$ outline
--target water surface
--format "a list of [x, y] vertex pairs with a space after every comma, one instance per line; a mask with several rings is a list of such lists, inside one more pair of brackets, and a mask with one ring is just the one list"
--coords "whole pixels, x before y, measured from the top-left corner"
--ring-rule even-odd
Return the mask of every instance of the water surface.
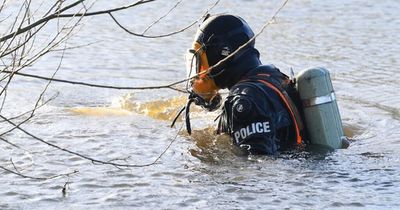
[[[217, 114], [194, 110], [192, 115], [194, 131], [192, 137], [181, 131], [172, 146], [155, 166], [125, 169], [110, 166], [99, 165], [45, 145], [18, 131], [7, 134], [7, 139], [24, 149], [18, 149], [0, 142], [1, 165], [11, 168], [10, 157], [21, 172], [33, 176], [47, 176], [79, 170], [78, 174], [45, 181], [25, 179], [1, 170], [0, 208], [30, 209], [55, 208], [88, 208], [237, 209], [278, 209], [285, 208], [306, 209], [341, 208], [400, 209], [400, 178], [400, 97], [399, 90], [400, 35], [399, 2], [395, 0], [371, 1], [350, 0], [326, 1], [293, 0], [289, 2], [273, 24], [255, 41], [264, 64], [273, 63], [287, 74], [292, 66], [295, 71], [314, 66], [323, 66], [330, 69], [346, 134], [353, 139], [350, 148], [325, 155], [289, 154], [277, 158], [263, 157], [245, 157], [238, 155], [226, 137], [213, 135], [213, 121]], [[36, 116], [23, 127], [32, 133], [59, 146], [102, 160], [122, 159], [119, 163], [142, 164], [152, 162], [175, 137], [180, 126], [170, 129], [170, 120], [184, 103], [184, 94], [170, 90], [130, 91], [109, 90], [53, 83], [46, 94], [47, 98], [59, 91], [57, 98], [39, 110]], [[88, 46], [66, 51], [62, 66], [56, 77], [66, 79], [112, 85], [133, 86], [167, 84], [185, 77], [183, 54], [190, 45], [195, 32], [195, 27], [174, 36], [161, 39], [145, 39], [129, 35], [116, 26], [108, 16], [84, 19], [84, 25], [66, 44], [73, 46], [94, 43]], [[271, 16], [281, 1], [250, 0], [221, 1], [213, 13], [231, 13], [241, 15], [257, 32]], [[9, 90], [3, 115], [12, 116], [30, 110], [46, 83], [33, 79], [16, 77]], [[170, 15], [149, 31], [149, 34], [158, 34], [179, 29], [198, 18], [213, 1], [183, 1]], [[120, 21], [132, 30], [141, 31], [176, 3], [173, 1], [160, 1], [114, 14]], [[47, 55], [23, 72], [49, 76], [56, 70], [62, 52], [55, 52]], [[99, 1], [93, 9], [123, 5], [123, 1]], [[67, 194], [63, 196], [62, 189], [67, 181]], [[51, 23], [44, 33], [53, 33]], [[2, 123], [2, 129], [7, 129], [6, 124]]]

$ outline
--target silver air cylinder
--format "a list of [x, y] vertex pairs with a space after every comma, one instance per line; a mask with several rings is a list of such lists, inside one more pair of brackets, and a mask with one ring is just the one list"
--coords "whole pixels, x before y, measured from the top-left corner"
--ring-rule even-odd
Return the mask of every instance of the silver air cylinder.
[[303, 105], [305, 121], [310, 138], [311, 144], [324, 147], [331, 149], [337, 149], [342, 148], [342, 140], [344, 136], [343, 128], [340, 115], [335, 97], [334, 90], [331, 81], [329, 71], [324, 68], [319, 67], [317, 68], [307, 69], [300, 72], [297, 76], [297, 86]]

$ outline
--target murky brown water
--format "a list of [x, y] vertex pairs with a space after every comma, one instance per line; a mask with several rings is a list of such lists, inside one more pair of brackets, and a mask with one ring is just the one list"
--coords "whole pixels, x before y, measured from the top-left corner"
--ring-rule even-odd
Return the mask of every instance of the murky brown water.
[[[261, 51], [263, 63], [272, 63], [288, 74], [290, 66], [297, 71], [312, 66], [324, 66], [330, 69], [346, 133], [354, 139], [349, 149], [337, 151], [327, 155], [290, 154], [277, 158], [240, 156], [226, 137], [213, 135], [214, 118], [218, 113], [205, 113], [196, 109], [192, 115], [194, 134], [188, 137], [183, 131], [157, 165], [143, 168], [121, 169], [112, 166], [98, 165], [47, 146], [17, 131], [7, 135], [7, 139], [25, 149], [16, 149], [0, 141], [0, 164], [12, 168], [10, 157], [21, 172], [33, 176], [47, 176], [79, 170], [79, 174], [45, 181], [25, 179], [1, 170], [0, 208], [5, 209], [101, 208], [214, 209], [279, 209], [283, 208], [306, 209], [341, 208], [400, 209], [400, 157], [400, 95], [399, 91], [400, 35], [400, 2], [396, 0], [369, 1], [353, 0], [325, 1], [294, 0], [289, 2], [277, 19], [258, 39], [256, 45]], [[152, 162], [176, 135], [181, 122], [173, 129], [169, 128], [171, 119], [184, 102], [184, 95], [171, 90], [131, 91], [108, 90], [53, 83], [47, 93], [47, 98], [59, 91], [57, 99], [40, 109], [36, 117], [23, 126], [32, 133], [62, 147], [102, 160], [126, 158], [122, 163], [142, 164]], [[113, 85], [130, 86], [166, 84], [185, 77], [183, 54], [191, 43], [195, 28], [169, 38], [159, 39], [146, 39], [130, 36], [115, 26], [108, 16], [86, 19], [84, 26], [67, 44], [73, 46], [96, 42], [89, 46], [67, 51], [61, 68], [56, 77], [60, 78]], [[214, 11], [242, 15], [256, 32], [279, 5], [281, 1], [253, 1], [236, 0], [221, 2]], [[1, 113], [10, 117], [31, 109], [45, 83], [37, 80], [17, 77], [8, 92], [7, 107]], [[154, 34], [179, 29], [197, 18], [212, 1], [184, 1], [177, 10], [148, 32]], [[161, 1], [116, 14], [122, 23], [140, 32], [157, 17], [174, 5], [176, 1]], [[24, 72], [50, 76], [59, 64], [60, 52], [48, 55]], [[124, 5], [123, 1], [100, 1], [96, 8]], [[66, 197], [60, 192], [66, 181], [69, 181]], [[0, 129], [6, 129], [5, 123]]]

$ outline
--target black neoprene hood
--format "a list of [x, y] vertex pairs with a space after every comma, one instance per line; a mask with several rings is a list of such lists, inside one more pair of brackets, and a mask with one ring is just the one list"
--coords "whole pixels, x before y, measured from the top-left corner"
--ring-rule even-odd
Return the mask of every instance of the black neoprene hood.
[[[249, 41], [255, 35], [245, 20], [238, 16], [223, 14], [225, 15], [217, 15], [208, 17], [201, 25], [198, 30], [195, 37], [195, 41], [202, 45], [206, 53], [209, 66], [213, 66], [233, 52], [241, 46]], [[254, 48], [255, 44], [255, 39], [242, 50], [222, 65], [212, 70], [210, 74], [213, 75], [218, 75], [213, 78], [217, 86], [221, 88], [228, 88], [240, 78], [244, 74], [249, 70], [248, 67], [254, 67], [260, 63], [258, 59], [259, 55], [258, 51]]]
[[[219, 61], [227, 56], [221, 51], [225, 50], [229, 50], [231, 54], [234, 51], [239, 47], [245, 43], [255, 35], [249, 26], [242, 18], [232, 15], [217, 15], [215, 16], [211, 16], [204, 21], [199, 28], [195, 37], [195, 41], [201, 44], [206, 47], [206, 52], [208, 61], [210, 66], [214, 65]], [[247, 47], [254, 47], [255, 43], [254, 41]]]

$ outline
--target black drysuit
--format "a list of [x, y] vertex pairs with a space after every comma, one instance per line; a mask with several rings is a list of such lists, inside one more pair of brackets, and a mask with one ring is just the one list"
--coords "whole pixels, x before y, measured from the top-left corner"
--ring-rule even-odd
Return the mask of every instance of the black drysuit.
[[[228, 77], [229, 81], [227, 85], [230, 91], [228, 96], [223, 105], [223, 109], [218, 126], [218, 133], [227, 133], [232, 137], [233, 143], [252, 154], [262, 154], [271, 155], [275, 154], [279, 151], [289, 149], [296, 145], [296, 135], [294, 123], [287, 108], [278, 93], [270, 87], [259, 80], [267, 80], [276, 84], [280, 84], [287, 80], [287, 76], [282, 73], [274, 65], [261, 65], [258, 59], [258, 51], [251, 52], [230, 69], [227, 69], [223, 72], [235, 73], [235, 77]], [[216, 79], [217, 84], [222, 81], [227, 82], [226, 77], [224, 81], [221, 77]]]

